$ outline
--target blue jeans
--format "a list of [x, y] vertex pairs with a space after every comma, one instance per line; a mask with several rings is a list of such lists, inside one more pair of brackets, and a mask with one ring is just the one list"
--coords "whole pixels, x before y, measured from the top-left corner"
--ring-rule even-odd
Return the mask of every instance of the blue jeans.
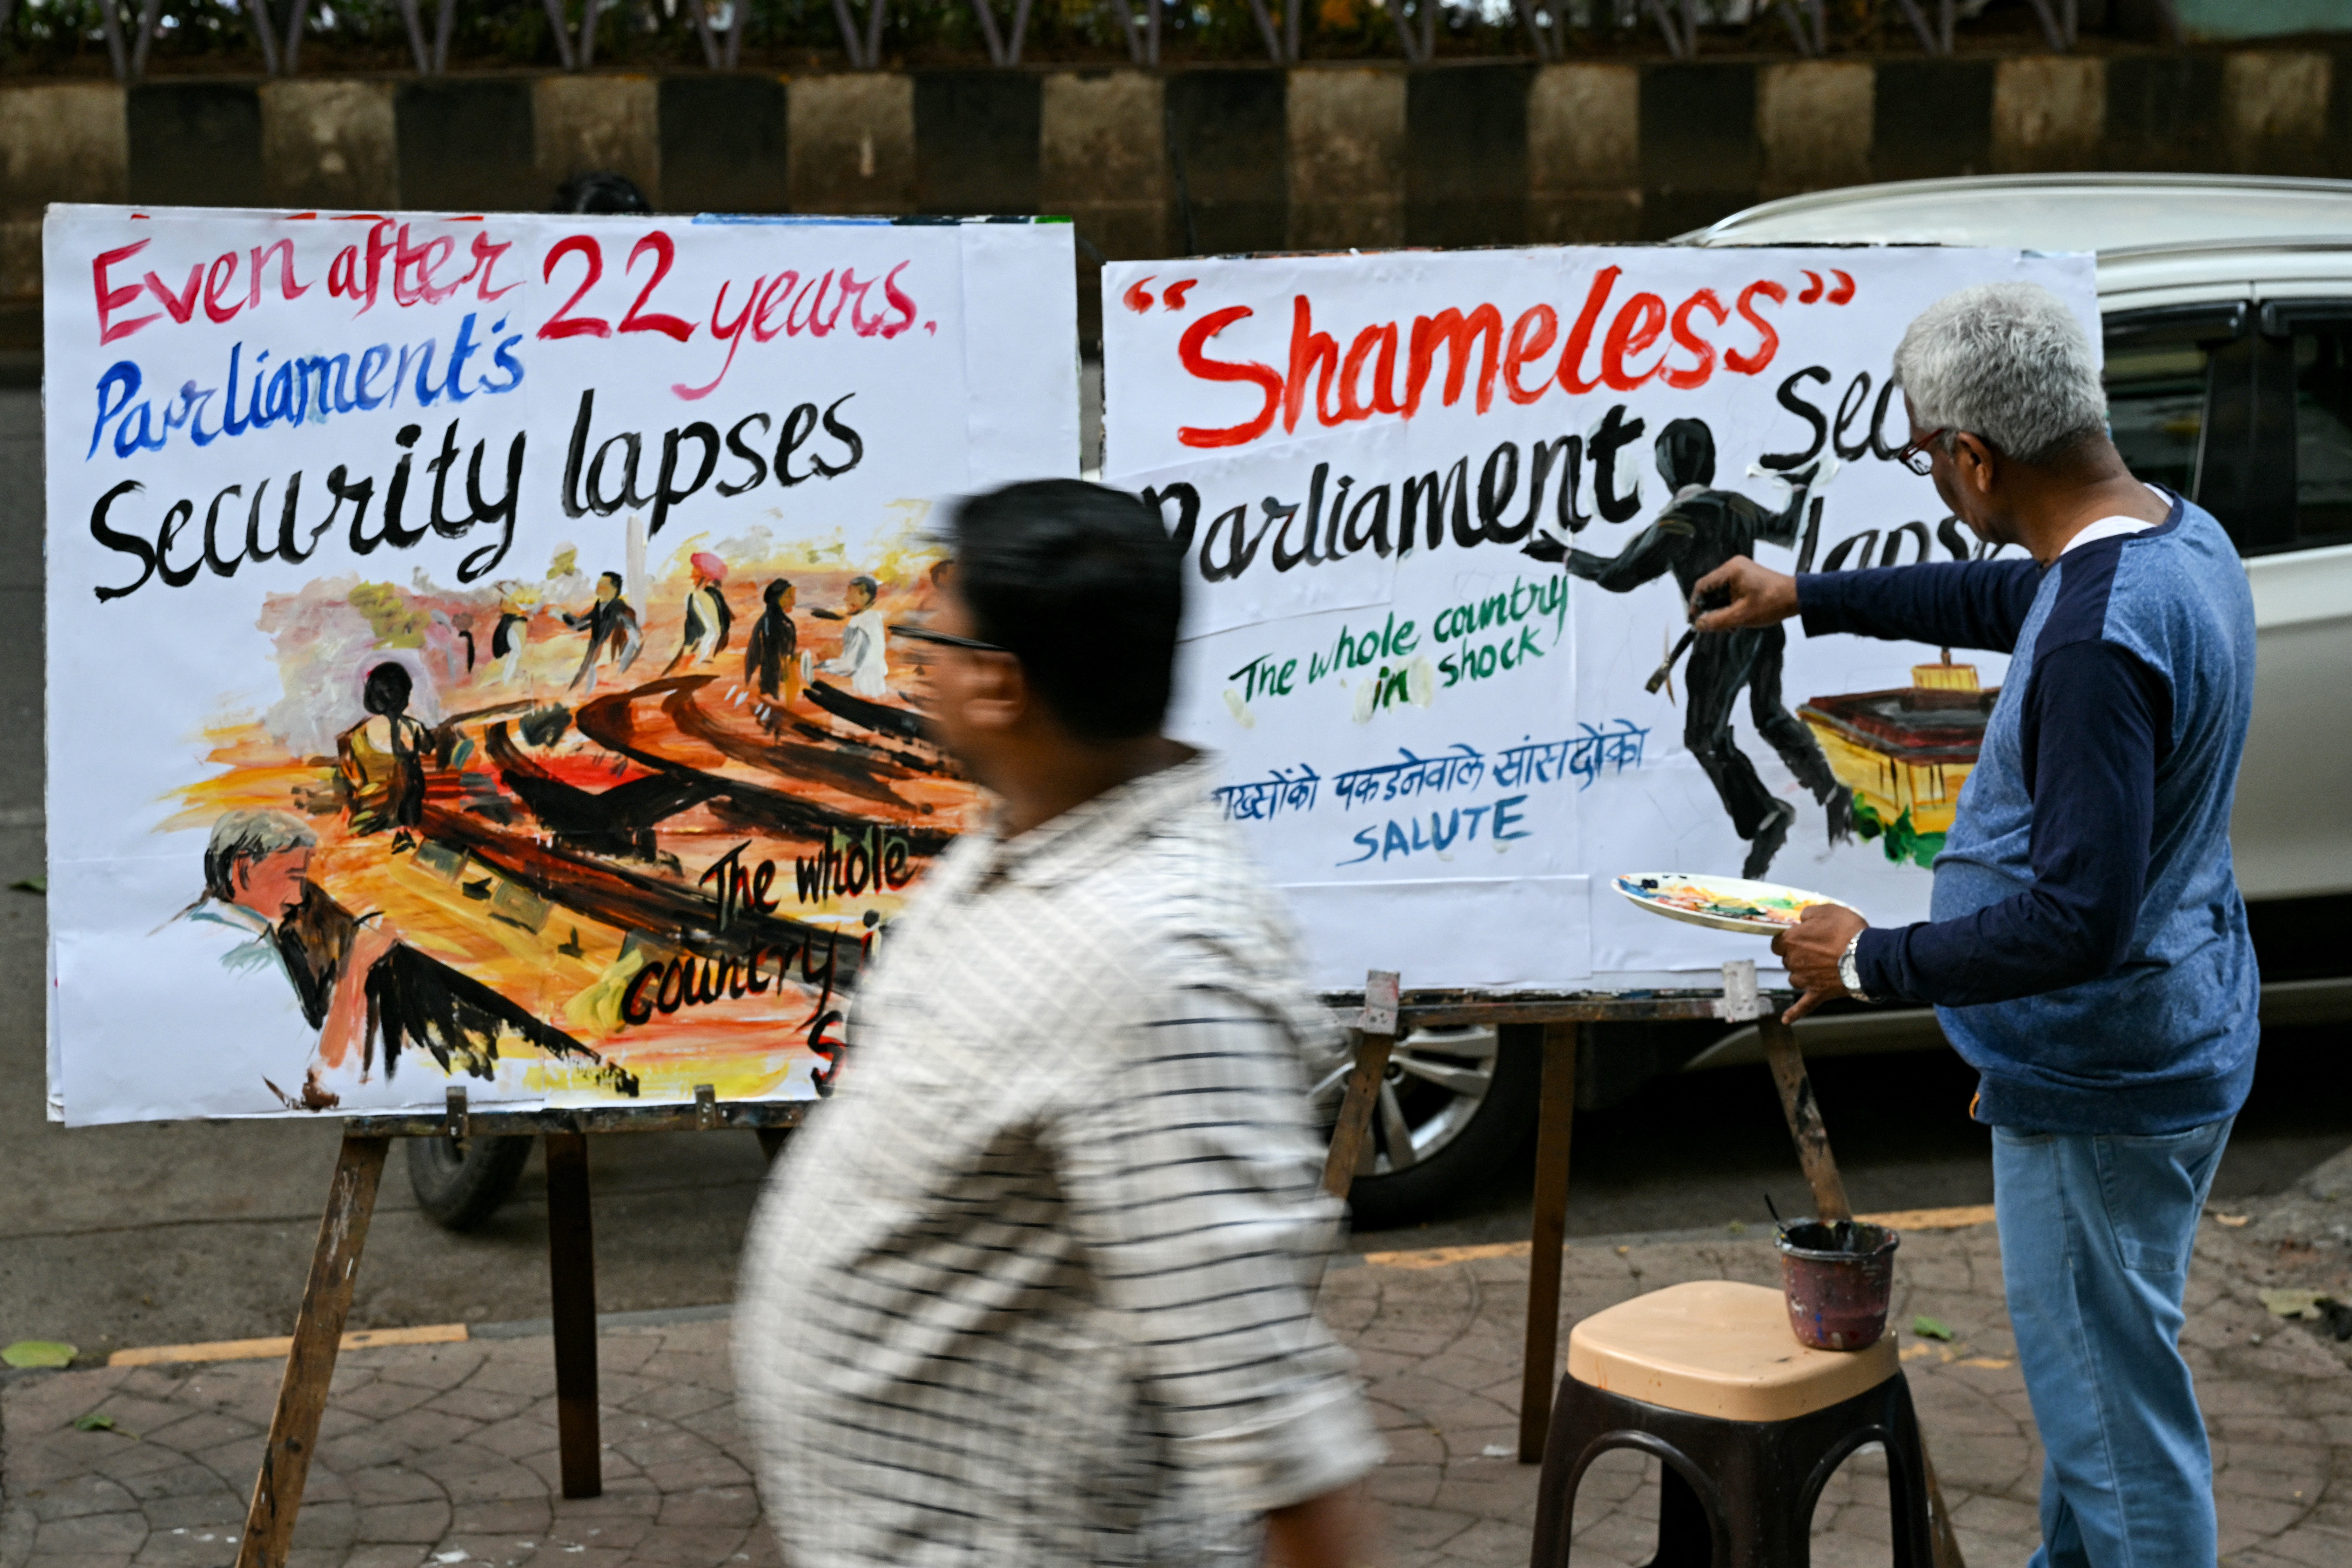
[[2189, 1371], [2178, 1348], [2188, 1268], [2196, 1225], [2234, 1119], [2223, 1119], [2182, 1132], [2147, 1136], [1993, 1131], [1996, 1205], [2009, 1310], [2030, 1400], [2046, 1454], [2041, 1498], [2042, 1543], [2029, 1568], [2213, 1568], [2217, 1555], [2210, 1454]]

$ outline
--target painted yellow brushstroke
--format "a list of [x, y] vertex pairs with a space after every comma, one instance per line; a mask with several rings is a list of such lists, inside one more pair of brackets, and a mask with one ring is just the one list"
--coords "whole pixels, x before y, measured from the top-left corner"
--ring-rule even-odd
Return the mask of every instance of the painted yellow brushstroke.
[[[284, 1358], [294, 1342], [289, 1336], [184, 1344], [127, 1348], [110, 1353], [108, 1366], [137, 1366]], [[463, 1342], [469, 1338], [466, 1324], [452, 1323], [403, 1328], [352, 1331], [341, 1335], [341, 1349], [346, 1352], [390, 1346]]]

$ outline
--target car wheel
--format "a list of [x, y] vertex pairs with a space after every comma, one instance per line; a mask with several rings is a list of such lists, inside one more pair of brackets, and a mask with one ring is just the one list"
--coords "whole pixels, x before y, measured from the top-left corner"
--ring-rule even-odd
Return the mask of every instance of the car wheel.
[[418, 1137], [406, 1140], [406, 1161], [411, 1184], [422, 1211], [443, 1228], [457, 1232], [468, 1231], [487, 1220], [512, 1193], [530, 1153], [533, 1139], [526, 1134], [466, 1138]]
[[[1420, 1028], [1397, 1041], [1372, 1115], [1367, 1159], [1360, 1164], [1349, 1195], [1356, 1226], [1368, 1229], [1386, 1228], [1421, 1219], [1488, 1175], [1518, 1147], [1535, 1123], [1541, 1064], [1541, 1027], [1508, 1026]], [[1315, 1102], [1327, 1125], [1335, 1123], [1349, 1063], [1344, 1060], [1326, 1071], [1314, 1086]]]

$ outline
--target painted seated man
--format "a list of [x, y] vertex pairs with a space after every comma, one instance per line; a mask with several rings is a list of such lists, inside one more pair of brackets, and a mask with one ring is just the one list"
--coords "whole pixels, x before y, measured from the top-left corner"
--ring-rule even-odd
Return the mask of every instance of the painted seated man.
[[[317, 836], [301, 820], [278, 810], [240, 809], [226, 813], [215, 823], [204, 857], [204, 894], [156, 932], [155, 964], [174, 976], [175, 997], [194, 1016], [235, 1020], [252, 1048], [268, 1090], [289, 1109], [324, 1110], [341, 1104], [327, 1078], [359, 1057], [364, 1079], [368, 973], [397, 945], [398, 935], [379, 921], [352, 922], [313, 890], [307, 878]], [[315, 918], [316, 905], [328, 908], [331, 918]]]
[[413, 678], [404, 665], [388, 660], [368, 671], [362, 701], [370, 717], [338, 736], [339, 767], [347, 794], [350, 830], [356, 836], [371, 835], [390, 828], [396, 830], [395, 850], [413, 843], [409, 833], [420, 824], [426, 789], [425, 763], [437, 751], [433, 731], [406, 711], [413, 691]]
[[814, 611], [819, 618], [845, 621], [840, 656], [820, 667], [826, 672], [848, 677], [853, 694], [872, 700], [889, 695], [886, 623], [877, 604], [878, 585], [873, 577], [862, 575], [853, 579], [848, 586], [845, 612]]

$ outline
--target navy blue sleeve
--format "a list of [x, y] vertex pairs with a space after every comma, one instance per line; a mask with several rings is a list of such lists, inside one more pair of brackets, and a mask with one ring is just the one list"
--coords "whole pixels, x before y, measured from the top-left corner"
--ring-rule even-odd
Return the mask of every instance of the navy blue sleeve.
[[2114, 970], [2130, 951], [2143, 896], [2152, 842], [2156, 771], [2168, 751], [2172, 710], [2170, 688], [2144, 660], [2113, 643], [2088, 638], [2037, 654], [2024, 701], [2021, 738], [2025, 786], [2033, 805], [2030, 847], [2032, 886], [1960, 920], [1867, 930], [1855, 952], [1864, 991], [1873, 998], [1964, 1006], [2032, 995], [2090, 981]]
[[1795, 581], [1803, 626], [1809, 637], [1839, 633], [2005, 653], [2013, 651], [2042, 581], [2042, 568], [2029, 556], [2009, 559], [1941, 563], [1798, 575]]

